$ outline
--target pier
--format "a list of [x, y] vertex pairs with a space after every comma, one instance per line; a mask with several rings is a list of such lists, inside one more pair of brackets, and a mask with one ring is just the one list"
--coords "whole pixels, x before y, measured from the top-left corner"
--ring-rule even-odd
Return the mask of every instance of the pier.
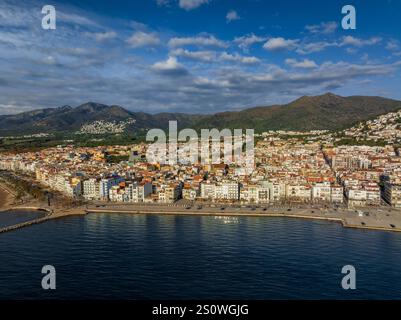
[[49, 220], [62, 218], [64, 217], [78, 215], [84, 215], [87, 213], [82, 208], [76, 209], [58, 210], [54, 210], [49, 208], [39, 207], [14, 207], [9, 209], [12, 211], [39, 211], [46, 212], [45, 216], [13, 225], [1, 228], [0, 229], [0, 234], [3, 233], [19, 229], [33, 225], [45, 222]]

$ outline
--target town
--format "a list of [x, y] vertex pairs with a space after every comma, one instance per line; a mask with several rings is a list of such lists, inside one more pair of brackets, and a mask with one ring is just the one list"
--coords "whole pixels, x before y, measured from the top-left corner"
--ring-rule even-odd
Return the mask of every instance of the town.
[[[173, 165], [147, 162], [146, 151], [149, 145], [145, 143], [127, 146], [88, 147], [60, 146], [33, 152], [17, 153], [9, 152], [0, 154], [0, 169], [23, 174], [45, 187], [60, 193], [69, 198], [87, 201], [103, 201], [123, 203], [159, 203], [172, 204], [181, 199], [191, 202], [207, 202], [211, 203], [264, 205], [271, 204], [330, 204], [335, 206], [360, 207], [390, 206], [396, 208], [401, 208], [401, 159], [398, 149], [390, 144], [383, 146], [350, 145], [336, 145], [336, 135], [323, 131], [303, 132], [271, 131], [255, 135], [257, 139], [254, 152], [254, 168], [250, 174], [243, 166], [234, 164], [213, 163], [178, 163]], [[371, 127], [384, 120], [369, 122]], [[112, 156], [122, 161], [107, 161]], [[382, 133], [393, 138], [388, 130]]]

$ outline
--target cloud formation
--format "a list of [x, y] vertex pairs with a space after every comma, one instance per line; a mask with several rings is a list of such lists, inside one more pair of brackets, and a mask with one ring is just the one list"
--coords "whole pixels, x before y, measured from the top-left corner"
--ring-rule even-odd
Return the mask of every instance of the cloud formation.
[[[304, 25], [293, 33], [285, 33], [276, 29], [273, 37], [267, 29], [257, 29], [254, 33], [240, 27], [248, 20], [228, 26], [224, 18], [227, 7], [216, 16], [226, 33], [201, 28], [193, 32], [189, 29], [175, 30], [143, 21], [117, 19], [91, 14], [74, 7], [60, 7], [62, 14], [55, 32], [44, 32], [40, 27], [40, 12], [33, 9], [39, 6], [35, 0], [28, 0], [27, 5], [19, 8], [11, 1], [0, 2], [1, 25], [0, 30], [0, 113], [13, 113], [32, 109], [65, 105], [75, 106], [87, 101], [95, 101], [108, 104], [118, 104], [135, 111], [154, 112], [188, 112], [207, 113], [282, 102], [286, 102], [301, 95], [321, 93], [328, 90], [336, 90], [340, 94], [349, 90], [366, 90], [370, 93], [383, 82], [389, 79], [395, 83], [399, 80], [401, 64], [401, 46], [397, 38], [383, 34], [362, 37], [355, 34], [342, 37], [334, 31], [334, 27], [327, 24], [310, 25], [305, 33]], [[161, 6], [171, 5], [167, 11], [176, 10], [180, 16], [195, 16], [204, 10], [188, 13], [178, 8], [176, 1], [158, 1]], [[359, 53], [348, 56], [346, 49]], [[153, 1], [153, 9], [160, 10], [156, 5]]]
[[317, 65], [313, 60], [305, 59], [303, 61], [299, 61], [295, 59], [291, 59], [289, 58], [285, 60], [285, 62], [286, 64], [292, 67], [299, 68], [307, 69], [316, 68], [317, 66]]
[[238, 46], [240, 48], [244, 51], [248, 51], [250, 47], [254, 44], [262, 42], [264, 42], [268, 39], [264, 37], [256, 36], [255, 34], [251, 33], [251, 34], [235, 38], [234, 41]]
[[227, 43], [214, 37], [214, 36], [209, 35], [207, 36], [183, 37], [175, 37], [170, 39], [168, 43], [169, 47], [176, 47], [192, 45], [199, 46], [204, 46], [224, 48], [228, 47]]
[[329, 21], [331, 22], [323, 22], [319, 24], [315, 25], [308, 25], [304, 28], [307, 30], [311, 33], [316, 34], [323, 34], [325, 35], [334, 33], [337, 29], [338, 27], [338, 23], [333, 21]]
[[185, 10], [192, 10], [197, 8], [204, 4], [210, 3], [208, 2], [211, 0], [179, 0], [179, 7]]
[[160, 43], [160, 39], [159, 38], [156, 34], [152, 33], [148, 33], [141, 31], [137, 31], [130, 37], [125, 41], [133, 48], [137, 48], [151, 46], [155, 46], [159, 44]]
[[241, 19], [237, 12], [235, 10], [231, 10], [227, 13], [226, 17], [226, 21], [229, 23], [236, 20], [240, 20]]
[[178, 62], [176, 57], [171, 57], [171, 56], [165, 61], [157, 62], [153, 64], [152, 69], [158, 73], [164, 75], [176, 77], [174, 76], [183, 76], [188, 74], [188, 72], [184, 66]]
[[292, 50], [296, 48], [299, 41], [299, 40], [284, 39], [283, 37], [279, 37], [275, 38], [270, 38], [263, 46], [263, 48], [269, 51], [288, 50]]

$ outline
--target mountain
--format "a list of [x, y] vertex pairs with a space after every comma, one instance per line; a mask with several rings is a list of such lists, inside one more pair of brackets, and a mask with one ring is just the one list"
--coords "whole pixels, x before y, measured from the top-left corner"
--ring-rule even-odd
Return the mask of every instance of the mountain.
[[154, 115], [141, 112], [131, 112], [119, 106], [114, 105], [110, 106], [93, 102], [89, 102], [74, 108], [67, 106], [36, 110], [13, 115], [6, 115], [0, 116], [0, 135], [28, 133], [71, 132], [79, 131], [83, 125], [91, 123], [95, 121], [101, 120], [109, 122], [117, 122], [129, 119], [135, 119], [135, 123], [126, 128], [130, 131], [134, 131], [140, 129], [145, 129], [161, 127], [166, 128], [169, 120], [175, 120], [185, 125], [189, 125], [194, 121], [191, 119], [197, 119], [200, 117], [191, 115], [162, 113]]
[[28, 133], [51, 132], [74, 132], [80, 129], [83, 125], [99, 120], [111, 122], [117, 122], [135, 118], [135, 123], [130, 125], [126, 130], [135, 131], [153, 128], [168, 128], [168, 120], [177, 120], [180, 128], [193, 128], [197, 129], [208, 128], [243, 128], [254, 128], [256, 132], [271, 130], [309, 130], [322, 129], [337, 130], [349, 127], [361, 121], [365, 121], [380, 115], [401, 109], [401, 101], [378, 97], [360, 96], [343, 97], [329, 93], [318, 96], [304, 96], [288, 104], [256, 107], [236, 112], [224, 112], [211, 115], [197, 115], [178, 113], [168, 113], [150, 114], [142, 112], [132, 112], [115, 105], [109, 106], [102, 104], [91, 102], [86, 103], [74, 108], [67, 106], [30, 111], [14, 115], [6, 115], [0, 116], [0, 135]]
[[36, 110], [13, 115], [0, 116], [0, 132], [14, 132], [33, 133], [42, 132], [65, 131], [72, 131], [79, 130], [82, 125], [88, 122], [99, 120], [103, 120], [110, 121], [114, 120], [118, 121], [131, 117], [131, 113], [123, 108], [118, 106], [111, 106], [95, 103], [86, 103], [74, 108], [67, 106], [51, 109]]
[[202, 123], [196, 123], [196, 127], [203, 125], [204, 128], [220, 127], [235, 128], [254, 128], [256, 132], [271, 130], [315, 130], [319, 129], [338, 130], [354, 125], [354, 124], [401, 108], [401, 101], [394, 100], [378, 97], [359, 96], [343, 97], [330, 93], [318, 96], [304, 96], [288, 104], [282, 105], [275, 105], [268, 107], [257, 107], [235, 112], [227, 112], [219, 113], [202, 119]]

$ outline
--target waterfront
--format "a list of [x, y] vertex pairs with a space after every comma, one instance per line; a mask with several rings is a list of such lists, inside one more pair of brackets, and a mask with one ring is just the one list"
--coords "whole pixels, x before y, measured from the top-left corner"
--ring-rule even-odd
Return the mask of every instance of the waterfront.
[[[349, 229], [333, 222], [280, 218], [239, 217], [220, 219], [209, 216], [178, 216], [111, 214], [90, 214], [88, 215], [57, 219], [0, 235], [0, 299], [58, 298], [75, 299], [87, 298], [158, 299], [222, 298], [231, 299], [351, 299], [366, 299], [401, 298], [401, 280], [399, 276], [401, 261], [401, 233]], [[42, 291], [40, 284], [42, 276], [40, 270], [45, 263], [55, 265], [57, 272], [57, 291]], [[341, 288], [341, 267], [347, 264], [353, 264], [357, 270], [357, 291], [346, 291]]]
[[38, 211], [33, 212], [25, 211], [6, 211], [4, 212], [0, 212], [0, 229], [5, 228], [23, 223], [44, 217], [46, 213]]

